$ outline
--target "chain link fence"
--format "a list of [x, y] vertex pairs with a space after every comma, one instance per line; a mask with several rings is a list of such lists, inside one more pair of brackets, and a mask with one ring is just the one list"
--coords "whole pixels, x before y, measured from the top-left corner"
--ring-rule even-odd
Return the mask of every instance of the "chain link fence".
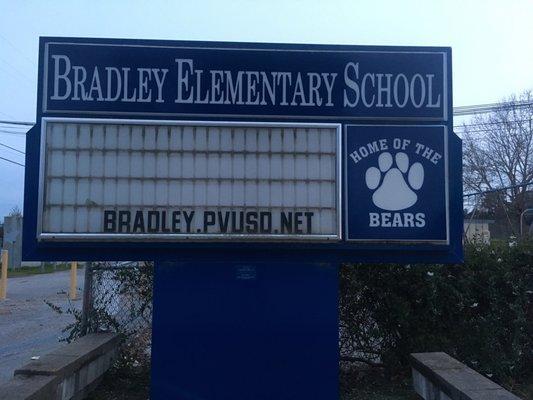
[[109, 331], [122, 334], [124, 338], [122, 356], [124, 361], [135, 366], [139, 364], [149, 365], [150, 359], [152, 309], [153, 263], [145, 262], [101, 262], [97, 263], [88, 263], [85, 272], [85, 286], [80, 328], [80, 334]]
[[83, 329], [86, 333], [102, 331], [115, 331], [128, 336], [140, 331], [151, 328], [152, 308], [153, 263], [133, 262], [120, 263], [103, 262], [99, 263], [88, 263], [86, 270], [83, 315]]

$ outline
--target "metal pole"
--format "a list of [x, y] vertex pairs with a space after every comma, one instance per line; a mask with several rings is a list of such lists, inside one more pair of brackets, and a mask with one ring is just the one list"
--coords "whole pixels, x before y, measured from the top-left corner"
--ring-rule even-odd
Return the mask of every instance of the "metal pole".
[[0, 292], [0, 299], [3, 300], [6, 298], [7, 292], [7, 281], [8, 259], [8, 252], [7, 250], [3, 250], [1, 256], [1, 271]]
[[82, 336], [88, 333], [89, 327], [90, 314], [93, 312], [92, 301], [92, 296], [93, 270], [91, 261], [86, 263], [84, 278], [83, 304], [82, 309], [82, 321], [81, 334]]
[[77, 263], [78, 262], [75, 261], [71, 262], [70, 277], [70, 283], [69, 298], [72, 300], [76, 300], [77, 296]]

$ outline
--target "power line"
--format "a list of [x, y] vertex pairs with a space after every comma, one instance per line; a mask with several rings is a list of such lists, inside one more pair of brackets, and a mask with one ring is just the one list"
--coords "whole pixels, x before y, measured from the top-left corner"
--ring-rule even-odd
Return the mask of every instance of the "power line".
[[9, 61], [2, 57], [0, 57], [0, 61], [11, 68], [22, 77], [27, 80], [31, 83], [33, 84], [34, 82], [34, 80], [29, 77], [26, 73], [21, 71], [21, 69], [16, 66]]
[[35, 122], [18, 121], [0, 120], [1, 125], [2, 124], [17, 125], [31, 126], [35, 125]]
[[459, 111], [475, 109], [504, 108], [516, 108], [533, 105], [533, 101], [527, 100], [521, 101], [513, 101], [496, 103], [476, 104], [475, 105], [459, 106], [454, 107], [454, 110]]
[[15, 118], [10, 115], [4, 112], [0, 111], [0, 114], [5, 116], [9, 118]]
[[[480, 113], [493, 111], [493, 110], [509, 108], [518, 108], [530, 106], [533, 106], [533, 101], [525, 101], [523, 102], [493, 103], [482, 104], [463, 106], [454, 107], [454, 115], [467, 115], [474, 114], [478, 112]], [[18, 125], [31, 126], [35, 125], [35, 122], [20, 121], [8, 120], [0, 120], [0, 124]], [[470, 126], [481, 125], [477, 123], [475, 124], [466, 124], [466, 126]], [[530, 120], [518, 120], [514, 122], [525, 122]], [[487, 124], [498, 124], [501, 122], [491, 122]], [[453, 128], [462, 127], [462, 125], [457, 125]]]
[[525, 107], [533, 106], [533, 101], [514, 101], [516, 102], [498, 103], [492, 103], [475, 105], [467, 106], [459, 106], [453, 108], [453, 112], [454, 116], [459, 116], [470, 115], [474, 114], [487, 113], [503, 109], [513, 109]]
[[10, 46], [16, 51], [27, 61], [34, 67], [35, 67], [35, 62], [33, 61], [28, 57], [20, 51], [20, 49], [12, 43], [6, 38], [2, 35], [0, 35], [0, 39], [1, 39]]
[[528, 122], [531, 120], [529, 119], [521, 119], [521, 120], [501, 121], [484, 122], [480, 123], [473, 123], [458, 125], [454, 125], [454, 128], [472, 127], [477, 126], [494, 125], [513, 124], [523, 122]]
[[0, 160], [1, 159], [8, 162], [24, 167], [25, 167], [25, 165], [15, 161], [5, 158], [0, 156]]
[[25, 152], [24, 152], [20, 150], [5, 144], [1, 143], [0, 142], [0, 146], [2, 146], [15, 151], [21, 154], [25, 155]]
[[20, 78], [21, 77], [25, 78], [21, 80], [20, 81], [19, 76], [18, 76], [13, 72], [2, 65], [0, 63], [0, 69], [7, 73], [17, 80], [19, 82], [25, 83], [28, 87], [29, 89], [31, 86], [32, 90], [36, 84], [35, 82], [31, 82], [28, 78], [20, 74]]
[[13, 135], [22, 136], [26, 136], [26, 133], [28, 133], [24, 131], [8, 130], [4, 129], [0, 129], [0, 133], [5, 133]]
[[1, 126], [0, 128], [0, 133], [6, 133], [10, 134], [17, 135], [25, 136], [27, 133], [27, 131], [23, 131], [8, 129], [3, 129]]
[[457, 106], [453, 108], [456, 109], [460, 109], [458, 110], [473, 108], [494, 108], [494, 107], [498, 108], [504, 106], [510, 107], [514, 107], [524, 105], [529, 105], [533, 104], [533, 101], [525, 100], [521, 101], [513, 101], [494, 103], [475, 104], [473, 105]]
[[506, 190], [522, 187], [526, 187], [530, 185], [533, 185], [533, 181], [527, 183], [514, 185], [493, 189], [483, 191], [472, 193], [463, 194], [463, 197], [467, 197], [479, 195], [501, 191]]
[[10, 125], [0, 124], [0, 129], [6, 129], [23, 132], [27, 132], [30, 128], [28, 126], [16, 125]]

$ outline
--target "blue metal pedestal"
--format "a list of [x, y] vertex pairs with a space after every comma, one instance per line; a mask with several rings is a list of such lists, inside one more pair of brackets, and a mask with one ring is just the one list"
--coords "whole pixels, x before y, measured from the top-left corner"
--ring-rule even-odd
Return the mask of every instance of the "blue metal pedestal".
[[190, 263], [164, 262], [155, 265], [151, 400], [265, 400], [306, 399], [327, 400], [338, 399], [338, 267], [330, 264], [248, 263], [229, 262], [209, 263]]

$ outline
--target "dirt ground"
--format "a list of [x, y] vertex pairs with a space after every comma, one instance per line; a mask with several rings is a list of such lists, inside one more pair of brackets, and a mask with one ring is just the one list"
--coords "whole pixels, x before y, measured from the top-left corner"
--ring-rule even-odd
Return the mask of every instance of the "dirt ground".
[[[108, 373], [98, 388], [91, 395], [87, 400], [144, 400], [149, 399], [149, 386], [150, 384], [149, 373], [145, 368], [137, 371], [122, 371], [114, 369]], [[421, 399], [413, 392], [408, 381], [397, 383], [392, 383], [385, 380], [378, 376], [372, 377], [367, 377], [357, 383], [344, 382], [340, 387], [340, 400], [417, 400]], [[347, 377], [341, 375], [342, 380]]]
[[[49, 302], [64, 309], [71, 307], [81, 309], [82, 300], [68, 301], [70, 270], [52, 273], [8, 278], [7, 300], [0, 300], [0, 384], [13, 377], [14, 370], [29, 362], [31, 357], [44, 355], [62, 344], [58, 341], [66, 335], [61, 332], [66, 326], [74, 321], [74, 317], [68, 313], [59, 314], [44, 302]], [[82, 299], [83, 270], [78, 270], [78, 280], [79, 294], [78, 299]]]

